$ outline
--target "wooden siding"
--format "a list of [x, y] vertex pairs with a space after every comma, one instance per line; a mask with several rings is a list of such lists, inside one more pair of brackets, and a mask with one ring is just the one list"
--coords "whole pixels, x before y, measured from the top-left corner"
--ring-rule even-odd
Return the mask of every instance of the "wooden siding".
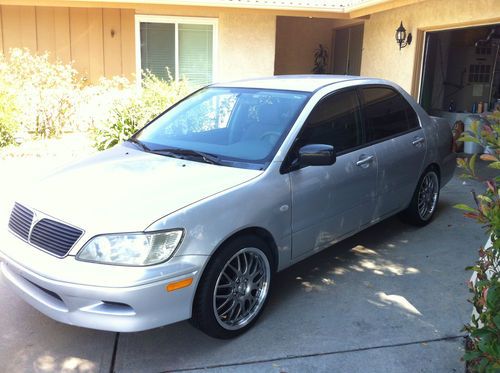
[[52, 62], [57, 60], [67, 63], [73, 61], [75, 67], [83, 77], [93, 82], [98, 81], [101, 76], [111, 77], [117, 75], [124, 75], [130, 77], [135, 73], [135, 38], [134, 19], [135, 11], [131, 9], [73, 8], [59, 7], [18, 6], [0, 5], [0, 51], [7, 55], [10, 48], [27, 48], [33, 53], [41, 53], [48, 52]]

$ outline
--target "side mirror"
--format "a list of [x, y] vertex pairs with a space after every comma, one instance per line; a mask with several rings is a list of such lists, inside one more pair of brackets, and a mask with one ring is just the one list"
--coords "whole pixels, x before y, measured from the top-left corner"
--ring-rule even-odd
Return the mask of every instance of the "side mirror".
[[311, 166], [316, 166], [331, 165], [336, 162], [336, 153], [334, 148], [332, 145], [320, 144], [309, 144], [311, 145], [306, 145], [300, 148], [298, 154], [298, 163], [300, 167]]

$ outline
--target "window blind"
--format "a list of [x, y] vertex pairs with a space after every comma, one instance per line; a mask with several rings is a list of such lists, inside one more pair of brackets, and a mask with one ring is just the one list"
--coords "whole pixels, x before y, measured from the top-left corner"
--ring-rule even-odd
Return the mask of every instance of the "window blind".
[[194, 85], [205, 85], [212, 82], [213, 60], [213, 25], [207, 25], [185, 24], [179, 24], [178, 28], [179, 46], [179, 79], [186, 79]]
[[175, 78], [175, 24], [169, 23], [152, 23], [140, 22], [141, 59], [141, 66], [142, 70], [148, 70], [158, 77], [168, 80], [170, 72], [171, 78]]

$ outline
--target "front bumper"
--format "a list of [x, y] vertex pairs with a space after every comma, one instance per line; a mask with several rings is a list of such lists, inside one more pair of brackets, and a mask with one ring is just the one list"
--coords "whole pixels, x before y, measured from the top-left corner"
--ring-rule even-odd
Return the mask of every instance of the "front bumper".
[[[27, 302], [46, 315], [60, 322], [88, 328], [119, 332], [132, 332], [150, 329], [190, 318], [194, 295], [201, 269], [208, 257], [203, 256], [187, 256], [175, 258], [166, 263], [151, 267], [122, 267], [80, 262], [71, 257], [61, 259], [53, 257], [15, 238], [6, 240], [13, 244], [9, 250], [2, 248], [0, 270], [9, 285]], [[193, 282], [190, 286], [171, 292], [166, 292], [166, 285], [192, 276]], [[73, 270], [77, 269], [67, 281], [59, 273], [65, 273], [65, 265], [70, 265]], [[29, 253], [35, 258], [42, 254], [45, 260], [36, 265], [36, 260], [18, 260], [29, 257]], [[96, 279], [103, 279], [107, 277], [104, 286], [96, 284]]]

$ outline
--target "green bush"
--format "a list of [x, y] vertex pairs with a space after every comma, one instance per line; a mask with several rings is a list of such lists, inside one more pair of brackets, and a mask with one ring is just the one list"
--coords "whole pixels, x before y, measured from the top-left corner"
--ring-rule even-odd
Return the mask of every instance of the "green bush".
[[134, 92], [129, 99], [116, 104], [111, 115], [107, 117], [107, 121], [94, 129], [94, 146], [99, 150], [105, 150], [127, 139], [151, 120], [179, 100], [187, 95], [189, 91], [189, 87], [187, 83], [183, 81], [177, 82], [171, 79], [167, 81], [161, 79], [147, 72], [143, 76], [142, 87], [135, 87]]
[[19, 113], [16, 105], [15, 98], [11, 85], [7, 82], [0, 81], [0, 148], [8, 145], [14, 142], [15, 135], [19, 127], [18, 122], [18, 117]]
[[[465, 325], [464, 330], [470, 334], [464, 357], [469, 371], [478, 372], [500, 372], [500, 366], [500, 178], [498, 174], [494, 177], [484, 181], [485, 189], [481, 194], [473, 192], [475, 206], [471, 207], [464, 204], [457, 205], [456, 207], [465, 211], [465, 216], [476, 220], [485, 230], [491, 241], [491, 245], [479, 249], [479, 258], [474, 265], [467, 268], [475, 272], [476, 280], [468, 285], [473, 296], [471, 300], [475, 311], [470, 324]], [[490, 162], [489, 167], [500, 171], [500, 111], [488, 117], [489, 124], [480, 126], [477, 122], [472, 125], [471, 130], [465, 133], [459, 141], [468, 141], [477, 143], [486, 147], [490, 150], [489, 154], [482, 154], [481, 159]], [[466, 171], [465, 178], [479, 179], [475, 169], [477, 155], [473, 155], [469, 160], [458, 159], [458, 165]]]
[[36, 138], [49, 138], [60, 137], [64, 132], [91, 131], [94, 139], [94, 147], [100, 150], [104, 150], [126, 139], [149, 121], [188, 93], [189, 89], [187, 83], [160, 79], [149, 73], [144, 74], [141, 87], [123, 77], [103, 78], [96, 84], [85, 83], [78, 78], [78, 73], [71, 64], [51, 63], [47, 53], [40, 55], [31, 55], [27, 49], [12, 49], [7, 57], [0, 54], [0, 148], [12, 143], [17, 132], [22, 132], [25, 138], [27, 134]]
[[[38, 55], [31, 55], [28, 50], [18, 49], [12, 49], [8, 57], [0, 56], [0, 82], [15, 82], [14, 93], [14, 104], [17, 108], [17, 120], [22, 130], [33, 133], [36, 137], [47, 138], [61, 135], [64, 129], [70, 129], [75, 121], [74, 110], [80, 99], [80, 83], [77, 78], [77, 71], [70, 65], [59, 63], [50, 63], [48, 54]], [[0, 110], [6, 110], [2, 106]]]

